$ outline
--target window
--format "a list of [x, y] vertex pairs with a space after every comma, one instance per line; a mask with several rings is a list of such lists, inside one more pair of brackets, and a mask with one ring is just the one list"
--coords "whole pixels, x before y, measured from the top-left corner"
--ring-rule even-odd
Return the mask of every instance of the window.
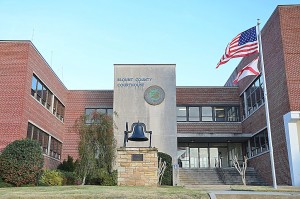
[[94, 122], [98, 122], [94, 120], [94, 114], [103, 114], [107, 115], [111, 117], [113, 116], [113, 109], [111, 108], [86, 108], [85, 111], [86, 118], [85, 122], [86, 124], [90, 124]]
[[207, 106], [203, 107], [193, 106], [190, 107], [186, 106], [178, 106], [177, 109], [177, 121], [180, 122], [200, 122], [198, 121], [207, 122], [238, 122], [240, 121], [239, 112], [239, 107], [237, 106], [219, 106], [211, 107]]
[[215, 121], [220, 122], [224, 122], [225, 120], [225, 108], [223, 107], [214, 107], [215, 119]]
[[62, 145], [59, 141], [52, 137], [51, 138], [50, 152], [50, 156], [56, 159], [60, 159], [61, 157], [61, 153]]
[[200, 121], [200, 114], [199, 107], [189, 107], [189, 113], [188, 111], [189, 115], [188, 113], [189, 117], [189, 121]]
[[62, 121], [64, 120], [65, 108], [65, 106], [56, 98], [58, 97], [54, 97], [53, 112], [54, 115]]
[[[50, 111], [51, 111], [51, 108], [53, 112], [52, 112], [56, 117], [62, 121], [64, 120], [64, 116], [65, 108], [64, 106], [42, 82], [41, 82], [34, 74], [32, 78], [31, 95], [36, 99], [45, 107]], [[53, 99], [53, 95], [54, 97], [54, 102]], [[53, 104], [53, 109], [52, 106], [52, 102]]]
[[202, 107], [202, 121], [213, 121], [212, 112], [212, 107]]
[[186, 107], [177, 107], [177, 121], [187, 121], [187, 111]]
[[[30, 123], [28, 123], [27, 136], [27, 138], [33, 140], [37, 140], [40, 144], [41, 147], [44, 154], [48, 155], [57, 159], [61, 159], [61, 155], [62, 143], [57, 140], [48, 134], [37, 127]], [[50, 142], [51, 142], [50, 147], [50, 152], [48, 151], [49, 143], [49, 137], [51, 137]]]
[[268, 142], [268, 138], [267, 129], [264, 130], [253, 136], [250, 140], [250, 153], [251, 157], [252, 157], [261, 153], [269, 150]]
[[[264, 103], [264, 94], [263, 81], [263, 77], [261, 76], [255, 80], [247, 89], [241, 96], [241, 99], [243, 107], [243, 118], [245, 118], [247, 117], [259, 107]], [[247, 101], [245, 102], [244, 103], [244, 98]]]

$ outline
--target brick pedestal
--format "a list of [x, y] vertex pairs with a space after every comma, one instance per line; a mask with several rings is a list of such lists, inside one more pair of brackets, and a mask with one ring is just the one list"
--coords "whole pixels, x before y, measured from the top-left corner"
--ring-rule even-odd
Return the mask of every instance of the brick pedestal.
[[117, 151], [117, 157], [118, 179], [118, 186], [157, 186], [158, 180], [157, 172], [158, 166], [157, 148], [118, 148]]

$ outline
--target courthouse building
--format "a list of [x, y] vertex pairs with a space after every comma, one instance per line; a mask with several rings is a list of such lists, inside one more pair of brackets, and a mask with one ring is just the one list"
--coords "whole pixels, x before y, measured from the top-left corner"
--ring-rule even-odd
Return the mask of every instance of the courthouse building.
[[[118, 148], [123, 146], [125, 123], [131, 124], [139, 121], [145, 124], [147, 129], [153, 132], [152, 146], [172, 156], [174, 165], [179, 164], [181, 170], [208, 168], [229, 168], [233, 166], [233, 157], [236, 155], [241, 163], [244, 155], [248, 157], [249, 167], [253, 167], [262, 179], [268, 184], [272, 184], [271, 168], [268, 137], [266, 123], [263, 78], [251, 76], [245, 78], [236, 85], [231, 84], [239, 70], [254, 59], [256, 54], [242, 59], [240, 63], [233, 71], [224, 86], [202, 87], [176, 86], [176, 64], [114, 64], [114, 90], [68, 90], [35, 47], [31, 41], [0, 41], [0, 47], [0, 136], [0, 151], [14, 140], [26, 138], [38, 140], [42, 146], [46, 167], [53, 168], [69, 155], [78, 159], [78, 149], [79, 135], [74, 129], [75, 120], [84, 114], [89, 115], [95, 111], [105, 114], [112, 115], [118, 128], [115, 132]], [[281, 185], [295, 185], [300, 186], [300, 125], [300, 103], [299, 99], [300, 89], [300, 6], [295, 4], [290, 6], [278, 6], [262, 29], [262, 39], [269, 104], [272, 135], [277, 183]], [[129, 142], [127, 146], [147, 146], [147, 143], [139, 143]], [[88, 118], [85, 123], [90, 123], [92, 119]]]

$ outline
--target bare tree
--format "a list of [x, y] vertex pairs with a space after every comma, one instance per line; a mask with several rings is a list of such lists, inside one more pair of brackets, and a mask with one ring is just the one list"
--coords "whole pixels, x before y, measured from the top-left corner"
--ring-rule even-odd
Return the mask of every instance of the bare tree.
[[246, 185], [246, 176], [247, 162], [247, 158], [248, 157], [244, 156], [244, 160], [242, 164], [242, 168], [241, 168], [236, 155], [235, 155], [233, 159], [233, 163], [235, 167], [241, 176], [242, 178], [243, 185], [247, 186]]
[[161, 185], [163, 176], [166, 168], [166, 161], [162, 162], [162, 158], [160, 158], [158, 166], [158, 178], [159, 182], [158, 180], [159, 185]]

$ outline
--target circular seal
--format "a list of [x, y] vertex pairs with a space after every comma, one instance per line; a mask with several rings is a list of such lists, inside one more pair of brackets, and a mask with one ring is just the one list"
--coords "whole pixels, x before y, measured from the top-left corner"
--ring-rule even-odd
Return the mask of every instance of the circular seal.
[[147, 103], [151, 105], [158, 105], [163, 102], [164, 98], [165, 98], [165, 94], [164, 90], [160, 87], [156, 85], [155, 85], [147, 88], [144, 93], [144, 98]]

